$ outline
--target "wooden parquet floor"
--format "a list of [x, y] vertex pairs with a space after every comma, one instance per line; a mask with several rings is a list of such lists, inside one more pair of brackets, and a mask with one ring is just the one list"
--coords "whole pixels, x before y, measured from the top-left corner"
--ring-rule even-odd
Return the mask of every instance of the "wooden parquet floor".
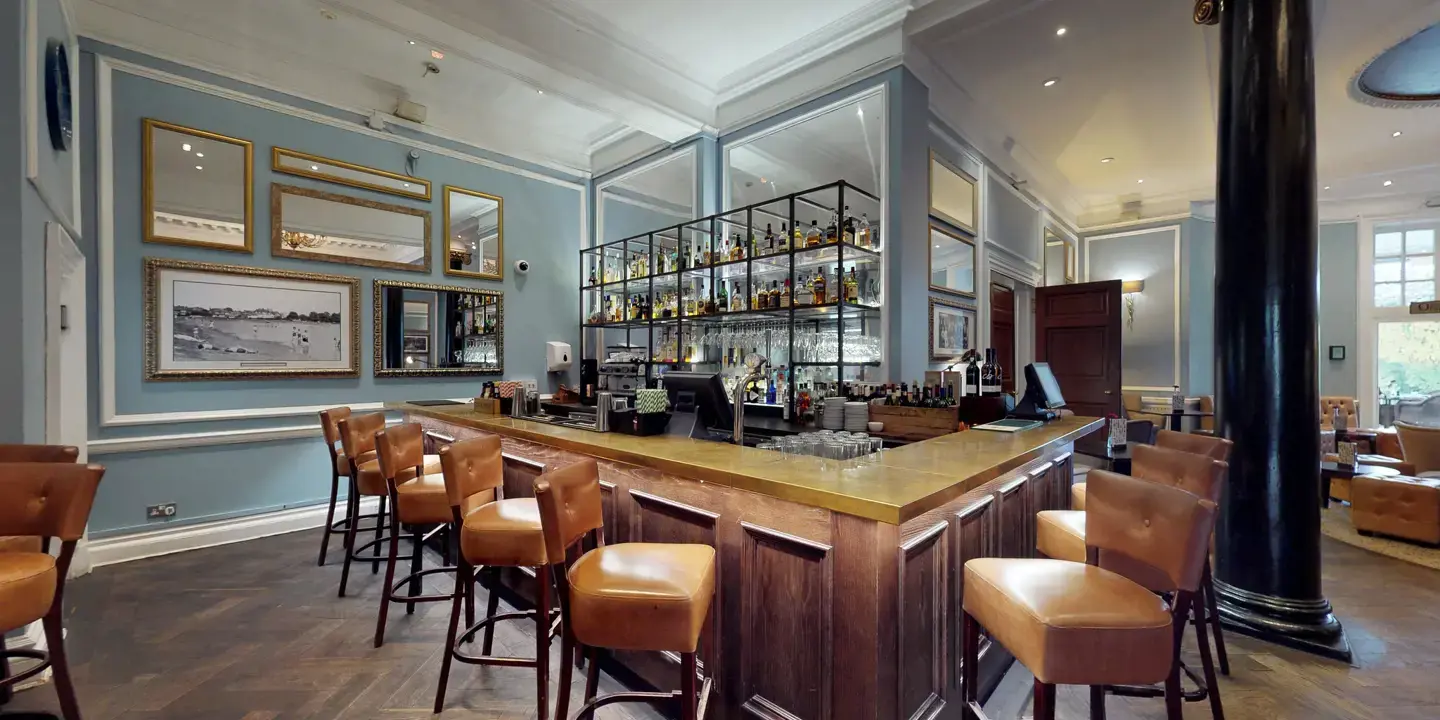
[[[317, 568], [318, 532], [302, 532], [101, 568], [67, 587], [67, 629], [77, 693], [85, 720], [355, 720], [431, 718], [450, 603], [418, 603], [414, 616], [406, 616], [403, 605], [391, 605], [385, 646], [372, 648], [382, 576], [372, 576], [368, 565], [353, 566], [347, 598], [338, 598], [338, 537], [333, 539], [329, 565]], [[443, 720], [525, 720], [535, 717], [534, 670], [453, 664]], [[495, 637], [495, 654], [534, 656], [533, 622], [500, 622]], [[59, 711], [51, 685], [21, 692], [0, 713], [28, 710]], [[647, 720], [664, 716], [640, 704], [603, 707], [596, 716], [619, 720]], [[559, 661], [558, 637], [552, 647], [551, 698], [552, 714]], [[571, 697], [572, 712], [583, 695], [583, 672], [577, 671]], [[425, 584], [429, 592], [448, 592], [450, 581], [442, 577]], [[612, 679], [602, 675], [601, 693], [622, 688]], [[439, 566], [438, 554], [427, 552], [426, 567]], [[486, 594], [478, 587], [477, 610], [483, 613]]]
[[[67, 625], [79, 697], [87, 720], [189, 720], [394, 719], [429, 718], [449, 605], [421, 605], [411, 618], [395, 605], [385, 647], [370, 647], [380, 581], [357, 565], [350, 598], [335, 598], [339, 564], [315, 568], [316, 533], [305, 532], [103, 568], [71, 584]], [[1228, 637], [1233, 673], [1221, 686], [1228, 720], [1412, 720], [1440, 718], [1440, 572], [1387, 558], [1323, 538], [1326, 590], [1346, 628], [1357, 658], [1353, 667], [1233, 635]], [[455, 666], [443, 719], [524, 720], [535, 717], [532, 670]], [[1010, 678], [990, 704], [996, 720], [1028, 714], [1028, 678]], [[1165, 715], [1159, 700], [1111, 698], [1107, 706], [1112, 720], [1158, 720]], [[533, 653], [531, 624], [502, 623], [496, 647], [519, 656]], [[1061, 688], [1058, 716], [1064, 720], [1088, 719], [1088, 696], [1082, 688]], [[49, 685], [20, 693], [4, 711], [57, 710]], [[650, 719], [662, 716], [641, 705], [602, 708], [600, 718]], [[1209, 718], [1207, 703], [1186, 704], [1186, 720]], [[601, 692], [619, 686], [606, 676]], [[437, 580], [430, 587], [442, 591], [447, 581]], [[1192, 647], [1186, 658], [1199, 667]], [[558, 646], [551, 667], [558, 668]]]

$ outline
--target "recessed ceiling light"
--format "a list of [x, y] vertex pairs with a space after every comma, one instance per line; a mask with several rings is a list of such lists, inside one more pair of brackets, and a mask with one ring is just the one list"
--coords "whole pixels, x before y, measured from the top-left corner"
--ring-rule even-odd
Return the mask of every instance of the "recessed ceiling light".
[[1043, 86], [1046, 87], [1051, 87], [1058, 83], [1059, 79], [1057, 78], [1051, 78], [1044, 81]]
[[1058, 36], [1064, 36], [1068, 31], [1067, 27], [1062, 26], [1057, 29], [1055, 34]]
[[1106, 164], [1110, 163], [1114, 161], [1114, 157], [1105, 157], [1100, 160], [1101, 164]]
[[309, 168], [313, 171], [318, 171], [318, 165], [314, 165], [312, 164]]
[[1146, 181], [1143, 179], [1139, 179], [1138, 181], [1137, 179], [1137, 184], [1142, 184]]
[[1397, 131], [1392, 132], [1392, 137], [1399, 137], [1403, 134], [1402, 131]]
[[402, 185], [407, 188], [411, 185], [407, 182], [406, 182]]
[[1329, 186], [1324, 186], [1324, 188], [1323, 189], [1327, 191], [1331, 189], [1331, 187]]
[[416, 43], [417, 42], [413, 40], [409, 40], [408, 43], [410, 45], [415, 45]]
[[1385, 180], [1382, 186], [1389, 187], [1393, 185], [1393, 181], [1389, 180]]
[[190, 143], [185, 143], [183, 144], [182, 145], [182, 150], [187, 152], [191, 151], [192, 147]]
[[439, 60], [444, 58], [444, 55], [442, 51], [432, 49], [430, 53], [433, 59]]
[[543, 89], [538, 89], [537, 92], [537, 94], [543, 95], [544, 93]]
[[204, 153], [198, 152], [196, 152], [195, 155], [198, 158], [202, 158], [204, 157]]
[[195, 167], [196, 170], [203, 170], [203, 166], [197, 165]]

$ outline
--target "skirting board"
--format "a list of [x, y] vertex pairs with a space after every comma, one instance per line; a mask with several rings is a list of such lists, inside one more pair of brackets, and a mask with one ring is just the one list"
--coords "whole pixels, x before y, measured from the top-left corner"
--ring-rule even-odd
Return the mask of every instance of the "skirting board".
[[[325, 523], [327, 506], [322, 504], [309, 507], [282, 510], [244, 517], [166, 529], [160, 529], [89, 542], [89, 549], [93, 568], [175, 553], [245, 541], [319, 527]], [[376, 512], [379, 498], [362, 498], [361, 514]], [[337, 507], [336, 520], [343, 518], [345, 507]]]

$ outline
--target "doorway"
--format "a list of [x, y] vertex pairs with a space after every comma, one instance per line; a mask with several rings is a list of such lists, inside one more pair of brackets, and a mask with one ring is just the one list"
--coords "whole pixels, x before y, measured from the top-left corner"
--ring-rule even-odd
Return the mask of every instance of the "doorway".
[[995, 350], [1002, 372], [1002, 392], [1013, 394], [1024, 390], [1022, 367], [1034, 360], [1033, 332], [1034, 288], [1027, 283], [999, 273], [992, 273], [989, 292], [990, 306], [989, 346]]

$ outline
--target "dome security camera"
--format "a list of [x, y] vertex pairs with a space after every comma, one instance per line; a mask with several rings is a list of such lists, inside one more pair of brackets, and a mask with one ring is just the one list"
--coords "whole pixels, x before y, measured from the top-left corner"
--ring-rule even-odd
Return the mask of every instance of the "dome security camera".
[[516, 272], [520, 274], [525, 274], [529, 272], [531, 265], [529, 261], [525, 260], [517, 260], [514, 265]]

